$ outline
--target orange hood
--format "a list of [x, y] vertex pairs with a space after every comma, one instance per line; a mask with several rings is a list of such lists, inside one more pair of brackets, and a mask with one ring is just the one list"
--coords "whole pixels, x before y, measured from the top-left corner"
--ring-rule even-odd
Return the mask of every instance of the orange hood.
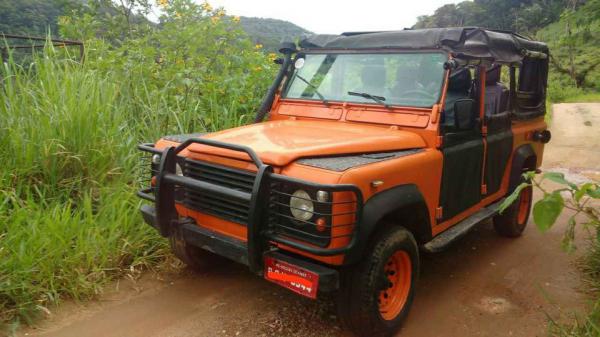
[[[204, 138], [235, 144], [248, 146], [256, 152], [263, 162], [276, 166], [284, 166], [300, 158], [305, 157], [325, 156], [358, 153], [380, 152], [425, 147], [425, 142], [421, 137], [411, 132], [360, 124], [320, 121], [278, 120], [244, 126], [205, 135]], [[241, 159], [249, 159], [245, 154], [228, 150], [197, 144], [189, 145], [189, 152], [217, 155]]]

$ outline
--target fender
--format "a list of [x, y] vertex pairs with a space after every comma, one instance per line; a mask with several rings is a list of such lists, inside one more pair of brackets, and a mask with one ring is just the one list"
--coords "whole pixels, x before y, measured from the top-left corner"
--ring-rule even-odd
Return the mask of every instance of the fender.
[[509, 181], [509, 185], [508, 194], [512, 193], [519, 184], [521, 177], [523, 173], [523, 168], [531, 169], [535, 169], [536, 164], [537, 156], [531, 144], [525, 144], [520, 146], [514, 151], [510, 174]]
[[382, 227], [381, 222], [384, 218], [407, 219], [412, 220], [407, 223], [399, 223], [412, 232], [416, 240], [420, 243], [429, 241], [432, 237], [429, 213], [423, 196], [416, 185], [410, 184], [397, 186], [378, 193], [372, 197], [364, 204], [361, 218], [357, 228], [357, 233], [358, 239], [355, 247], [346, 254], [344, 264], [351, 264], [359, 262], [368, 247], [370, 240], [375, 232]]

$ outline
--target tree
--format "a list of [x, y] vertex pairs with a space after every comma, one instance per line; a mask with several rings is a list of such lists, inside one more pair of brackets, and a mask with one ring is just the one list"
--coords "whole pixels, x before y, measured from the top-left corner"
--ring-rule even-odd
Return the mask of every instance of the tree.
[[58, 34], [57, 18], [66, 11], [81, 7], [81, 1], [73, 0], [21, 0], [17, 1], [11, 0], [0, 0], [0, 33], [11, 34], [45, 36], [49, 31], [53, 36]]

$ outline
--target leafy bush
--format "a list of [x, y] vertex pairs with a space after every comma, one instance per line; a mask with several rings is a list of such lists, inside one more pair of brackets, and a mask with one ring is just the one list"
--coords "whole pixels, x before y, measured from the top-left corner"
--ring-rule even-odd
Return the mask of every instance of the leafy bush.
[[[533, 186], [543, 192], [543, 197], [533, 205], [533, 219], [539, 230], [545, 232], [553, 226], [561, 213], [568, 208], [572, 213], [569, 217], [562, 242], [562, 248], [571, 253], [575, 248], [574, 241], [577, 226], [582, 226], [592, 234], [590, 247], [584, 258], [582, 268], [590, 285], [591, 292], [598, 295], [600, 290], [600, 210], [598, 202], [600, 198], [600, 184], [589, 182], [578, 185], [567, 180], [562, 173], [549, 172], [545, 173], [539, 178], [535, 179], [535, 171], [524, 173], [525, 183], [520, 184], [511, 195], [507, 197], [500, 207], [501, 212], [517, 199], [520, 191], [529, 186]], [[589, 315], [583, 319], [578, 319], [570, 326], [553, 321], [549, 322], [552, 335], [569, 337], [586, 336], [600, 336], [600, 299], [596, 296]], [[545, 179], [560, 184], [560, 188], [553, 190], [549, 190], [541, 185]]]
[[12, 60], [0, 67], [0, 156], [3, 160], [0, 176], [0, 321], [23, 320], [29, 321], [65, 296], [78, 299], [96, 295], [107, 280], [159, 262], [167, 253], [164, 241], [141, 221], [138, 210], [140, 202], [135, 196], [139, 157], [136, 144], [143, 141], [152, 141], [165, 134], [210, 131], [242, 124], [250, 120], [272, 76], [271, 63], [267, 56], [247, 39], [234, 20], [226, 19], [225, 13], [187, 0], [175, 0], [166, 3], [160, 26], [149, 25], [145, 21], [119, 41], [115, 32], [107, 32], [105, 27], [122, 27], [118, 25], [103, 25], [107, 17], [83, 13], [61, 18], [61, 31], [68, 37], [85, 39], [86, 61], [82, 64], [66, 51], [48, 47], [40, 55], [33, 55], [31, 64], [19, 65]]

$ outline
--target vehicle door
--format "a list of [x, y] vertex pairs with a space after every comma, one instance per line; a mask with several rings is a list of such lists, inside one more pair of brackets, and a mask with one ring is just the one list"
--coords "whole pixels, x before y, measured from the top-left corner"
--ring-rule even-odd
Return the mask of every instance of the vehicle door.
[[[441, 133], [442, 140], [441, 151], [443, 155], [443, 162], [442, 177], [437, 221], [442, 222], [453, 217], [478, 203], [481, 199], [482, 189], [481, 191], [484, 153], [484, 138], [481, 131], [480, 115], [482, 107], [480, 103], [480, 90], [475, 90], [480, 80], [473, 81], [474, 73], [480, 73], [467, 68], [454, 70], [450, 74], [444, 110], [442, 114]], [[463, 122], [465, 115], [459, 116], [456, 107], [470, 101], [472, 105], [468, 115], [471, 123], [461, 123], [459, 119], [463, 118]]]

